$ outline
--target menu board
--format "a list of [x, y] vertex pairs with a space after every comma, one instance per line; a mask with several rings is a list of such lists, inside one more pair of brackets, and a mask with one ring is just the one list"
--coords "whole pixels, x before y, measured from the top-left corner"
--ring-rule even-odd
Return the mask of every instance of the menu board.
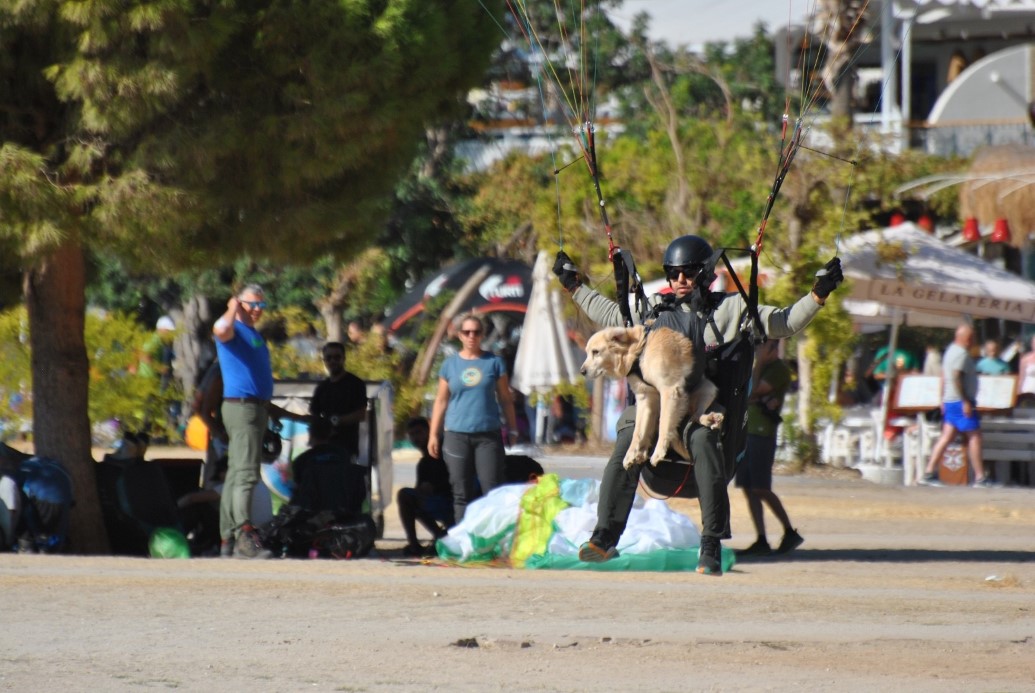
[[894, 400], [894, 409], [901, 412], [910, 410], [923, 411], [940, 408], [942, 401], [941, 377], [918, 374], [903, 374], [898, 377], [896, 396]]
[[1014, 375], [1001, 375], [997, 376], [985, 375], [979, 375], [978, 380], [977, 404], [978, 410], [1000, 410], [1011, 409], [1015, 406], [1017, 390], [1018, 376]]
[[[941, 377], [917, 374], [905, 374], [898, 377], [894, 407], [895, 411], [925, 411], [940, 408], [942, 401]], [[993, 411], [1011, 409], [1016, 405], [1017, 375], [1003, 375], [999, 376], [979, 375], [978, 379], [977, 410]]]

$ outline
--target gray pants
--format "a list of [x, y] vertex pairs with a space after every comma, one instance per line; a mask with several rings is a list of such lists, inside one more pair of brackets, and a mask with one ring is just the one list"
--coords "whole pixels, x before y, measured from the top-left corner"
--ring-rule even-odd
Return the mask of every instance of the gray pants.
[[442, 455], [448, 470], [452, 489], [455, 521], [460, 523], [469, 502], [499, 486], [503, 480], [504, 460], [504, 450], [500, 431], [465, 433], [446, 431], [443, 436]]
[[[724, 463], [719, 445], [720, 432], [693, 423], [690, 435], [689, 450], [694, 459], [693, 472], [698, 487], [701, 512], [701, 535], [722, 539], [730, 537], [730, 507]], [[625, 455], [631, 444], [635, 419], [635, 407], [629, 406], [622, 414], [618, 422], [615, 447], [605, 467], [601, 482], [596, 533], [604, 532], [610, 542], [617, 543], [626, 526], [635, 498], [642, 467], [638, 465], [627, 471], [622, 465]]]
[[249, 403], [223, 402], [221, 410], [223, 421], [229, 437], [228, 468], [220, 499], [220, 535], [223, 540], [234, 540], [242, 526], [249, 523], [253, 490], [259, 481], [263, 438], [267, 426], [268, 414], [266, 403]]

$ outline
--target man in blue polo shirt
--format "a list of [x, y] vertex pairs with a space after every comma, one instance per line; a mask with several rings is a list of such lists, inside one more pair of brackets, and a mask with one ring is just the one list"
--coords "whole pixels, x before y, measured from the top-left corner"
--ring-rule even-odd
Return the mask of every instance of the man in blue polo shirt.
[[249, 283], [240, 293], [229, 300], [227, 310], [215, 323], [213, 329], [223, 380], [222, 420], [229, 438], [228, 467], [220, 502], [221, 557], [268, 558], [272, 553], [263, 547], [250, 521], [250, 510], [253, 491], [260, 478], [263, 438], [267, 425], [273, 389], [273, 379], [269, 352], [265, 341], [255, 327], [266, 305], [263, 288]]

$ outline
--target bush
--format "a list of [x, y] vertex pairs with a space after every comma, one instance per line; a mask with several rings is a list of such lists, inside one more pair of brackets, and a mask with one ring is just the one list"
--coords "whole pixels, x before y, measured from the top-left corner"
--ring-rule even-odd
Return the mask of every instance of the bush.
[[[168, 408], [182, 400], [182, 394], [174, 381], [160, 392], [160, 375], [150, 368], [140, 368], [147, 343], [154, 336], [131, 317], [118, 313], [101, 315], [91, 313], [86, 316], [85, 336], [89, 366], [89, 391], [88, 416], [93, 425], [117, 419], [122, 430], [142, 431], [149, 421], [158, 428], [147, 433], [165, 433]], [[0, 314], [0, 417], [7, 431], [30, 425], [32, 412], [31, 355], [27, 331], [28, 325], [25, 307], [19, 307]]]

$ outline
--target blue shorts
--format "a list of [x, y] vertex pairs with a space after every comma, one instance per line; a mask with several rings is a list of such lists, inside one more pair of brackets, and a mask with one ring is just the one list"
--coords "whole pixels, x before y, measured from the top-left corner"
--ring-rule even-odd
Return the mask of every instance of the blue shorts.
[[971, 416], [965, 416], [963, 412], [963, 401], [951, 401], [943, 403], [943, 423], [953, 426], [958, 432], [970, 432], [980, 429], [980, 419], [975, 408], [973, 406]]

